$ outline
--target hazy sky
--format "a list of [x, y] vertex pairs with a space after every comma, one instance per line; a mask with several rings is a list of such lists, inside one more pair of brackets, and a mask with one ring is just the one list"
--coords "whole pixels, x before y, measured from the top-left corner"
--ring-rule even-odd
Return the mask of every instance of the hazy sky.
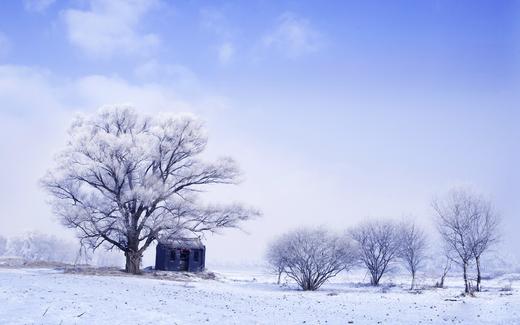
[[[221, 236], [208, 236], [208, 261], [251, 261], [261, 258], [267, 241], [288, 229], [302, 225], [324, 225], [339, 231], [367, 218], [385, 217], [392, 218], [412, 217], [426, 227], [431, 227], [431, 199], [454, 186], [470, 186], [492, 198], [503, 217], [504, 244], [520, 245], [518, 233], [520, 226], [520, 2], [508, 1], [285, 1], [175, 1], [25, 0], [0, 3], [0, 205], [0, 235], [13, 236], [32, 229], [71, 236], [53, 217], [37, 181], [52, 164], [52, 157], [64, 144], [71, 117], [77, 112], [94, 112], [101, 104], [132, 103], [145, 115], [163, 111], [193, 111], [206, 121], [210, 136], [207, 156], [232, 155], [244, 170], [244, 182], [236, 188], [221, 188], [208, 194], [208, 198], [247, 202], [263, 210], [264, 216], [243, 226], [245, 231], [227, 231]], [[519, 249], [511, 251], [520, 258]]]

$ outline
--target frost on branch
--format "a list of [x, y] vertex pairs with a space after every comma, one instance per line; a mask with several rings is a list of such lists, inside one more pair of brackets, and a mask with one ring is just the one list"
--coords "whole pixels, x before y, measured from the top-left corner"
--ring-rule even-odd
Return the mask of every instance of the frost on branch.
[[127, 259], [126, 270], [137, 274], [143, 252], [160, 236], [180, 237], [212, 231], [227, 227], [237, 227], [241, 222], [259, 213], [238, 204], [228, 205], [206, 205], [201, 202], [199, 195], [209, 184], [235, 184], [240, 173], [235, 162], [230, 158], [223, 158], [213, 162], [205, 162], [199, 156], [206, 148], [207, 138], [202, 122], [190, 116], [161, 115], [157, 117], [140, 116], [129, 106], [108, 106], [101, 109], [97, 115], [75, 119], [69, 131], [69, 141], [64, 150], [57, 156], [55, 168], [48, 172], [43, 181], [43, 185], [51, 195], [53, 209], [67, 227], [77, 229], [81, 243], [95, 249], [105, 243], [110, 248], [116, 247], [124, 252]]

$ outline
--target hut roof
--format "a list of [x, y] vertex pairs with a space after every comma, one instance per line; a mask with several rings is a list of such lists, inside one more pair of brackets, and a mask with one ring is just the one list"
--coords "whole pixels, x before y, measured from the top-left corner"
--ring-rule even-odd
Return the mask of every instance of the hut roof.
[[168, 246], [172, 248], [199, 249], [201, 249], [205, 248], [200, 238], [182, 238], [170, 239], [162, 238], [164, 239], [159, 239], [159, 243], [163, 245]]

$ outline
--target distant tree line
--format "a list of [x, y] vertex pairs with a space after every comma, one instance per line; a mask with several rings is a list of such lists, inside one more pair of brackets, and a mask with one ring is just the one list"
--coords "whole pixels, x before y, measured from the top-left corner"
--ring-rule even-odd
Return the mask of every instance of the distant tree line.
[[[277, 275], [277, 282], [280, 283], [281, 276], [285, 275], [296, 282], [302, 290], [316, 290], [329, 279], [343, 271], [347, 271], [356, 266], [365, 267], [370, 277], [370, 285], [379, 286], [382, 277], [390, 271], [394, 265], [401, 264], [411, 275], [410, 290], [414, 289], [417, 273], [424, 268], [428, 253], [428, 239], [424, 230], [412, 222], [399, 222], [388, 220], [371, 220], [358, 225], [348, 230], [341, 236], [321, 228], [316, 229], [306, 228], [294, 230], [283, 235], [269, 244], [266, 256], [268, 264]], [[453, 190], [442, 199], [435, 199], [432, 204], [435, 214], [435, 219], [441, 240], [441, 246], [444, 258], [438, 267], [442, 277], [437, 284], [441, 288], [453, 262], [461, 267], [464, 281], [465, 293], [481, 290], [482, 270], [482, 255], [499, 240], [499, 217], [488, 200], [468, 190]], [[477, 271], [476, 288], [471, 288], [468, 278], [468, 267], [473, 261]]]
[[61, 263], [77, 265], [82, 264], [92, 264], [100, 266], [112, 266], [120, 263], [120, 257], [114, 252], [97, 251], [94, 255], [88, 250], [77, 243], [56, 236], [43, 233], [36, 231], [32, 231], [20, 235], [6, 238], [0, 235], [0, 257], [20, 259], [22, 263], [40, 262]]
[[0, 236], [0, 256], [8, 256], [21, 258], [26, 262], [44, 261], [49, 262], [53, 262], [70, 263], [74, 262], [77, 252], [74, 245], [66, 241], [55, 236], [36, 232], [30, 232], [20, 236], [14, 237], [7, 239]]

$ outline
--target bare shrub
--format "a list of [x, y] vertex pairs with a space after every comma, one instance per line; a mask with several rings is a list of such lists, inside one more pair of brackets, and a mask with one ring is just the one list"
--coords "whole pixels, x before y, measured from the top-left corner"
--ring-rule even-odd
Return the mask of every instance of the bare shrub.
[[270, 252], [268, 252], [268, 260], [275, 269], [282, 268], [284, 273], [290, 278], [294, 280], [303, 290], [316, 290], [329, 279], [337, 275], [338, 273], [351, 267], [355, 261], [355, 252], [349, 242], [322, 229], [300, 229], [288, 233], [276, 240], [271, 246]]

